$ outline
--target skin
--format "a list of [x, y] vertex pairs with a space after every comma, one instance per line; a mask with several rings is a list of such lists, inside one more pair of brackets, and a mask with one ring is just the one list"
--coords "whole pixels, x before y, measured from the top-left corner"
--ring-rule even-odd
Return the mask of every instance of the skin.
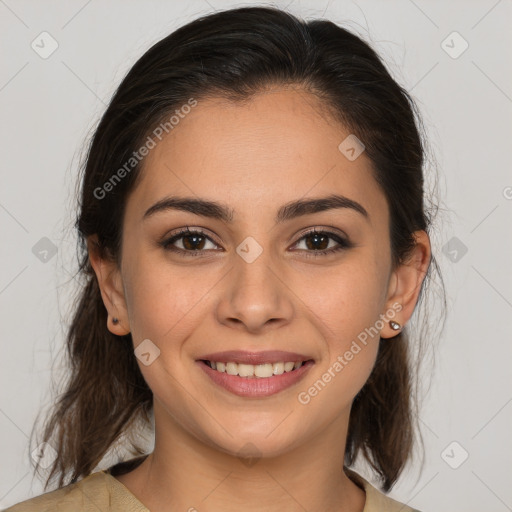
[[[89, 239], [90, 258], [109, 314], [108, 328], [118, 336], [131, 332], [135, 347], [148, 338], [160, 349], [160, 354], [149, 367], [137, 362], [154, 395], [155, 450], [136, 470], [117, 478], [152, 512], [196, 509], [201, 512], [311, 510], [361, 512], [366, 496], [342, 471], [351, 402], [369, 376], [377, 357], [378, 335], [374, 338], [305, 406], [296, 397], [319, 379], [365, 328], [370, 327], [397, 302], [402, 308], [393, 319], [403, 326], [412, 315], [430, 258], [430, 245], [426, 232], [415, 232], [417, 243], [409, 261], [392, 270], [389, 234], [389, 213], [386, 199], [373, 177], [370, 160], [364, 154], [350, 162], [337, 148], [350, 132], [327, 116], [317, 98], [299, 89], [276, 88], [257, 94], [247, 103], [230, 103], [215, 97], [203, 100], [147, 155], [141, 181], [128, 198], [123, 227], [121, 266], [100, 257], [94, 247], [95, 236]], [[272, 396], [256, 399], [236, 396], [214, 384], [194, 362], [209, 352], [240, 349], [257, 351], [279, 349], [308, 355], [316, 362], [302, 382]], [[222, 201], [235, 211], [232, 224], [173, 209], [142, 220], [145, 210], [170, 194]], [[368, 211], [369, 219], [349, 208], [316, 212], [275, 225], [274, 218], [279, 206], [298, 199], [326, 197], [335, 192], [358, 202]], [[212, 239], [201, 246], [204, 257], [181, 257], [157, 244], [186, 226], [202, 229]], [[346, 236], [355, 246], [327, 255], [307, 258], [317, 249], [302, 234], [313, 227]], [[248, 264], [235, 250], [250, 235], [264, 250], [256, 260]], [[244, 464], [236, 455], [249, 442], [257, 448], [259, 457], [252, 465]], [[389, 339], [397, 334], [385, 321], [379, 335]], [[173, 246], [183, 249], [186, 240], [181, 238]], [[329, 248], [338, 246], [337, 240], [328, 239]]]

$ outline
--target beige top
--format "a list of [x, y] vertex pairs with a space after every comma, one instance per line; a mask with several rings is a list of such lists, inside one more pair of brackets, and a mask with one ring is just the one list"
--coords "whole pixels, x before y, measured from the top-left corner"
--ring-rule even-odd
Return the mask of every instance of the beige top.
[[[119, 512], [150, 512], [122, 483], [109, 473], [110, 469], [93, 473], [77, 482], [19, 503], [5, 510], [4, 512], [96, 512], [100, 511]], [[355, 472], [348, 470], [348, 474], [353, 481], [363, 488], [366, 494], [366, 501], [363, 512], [418, 512], [398, 502], [383, 494]]]

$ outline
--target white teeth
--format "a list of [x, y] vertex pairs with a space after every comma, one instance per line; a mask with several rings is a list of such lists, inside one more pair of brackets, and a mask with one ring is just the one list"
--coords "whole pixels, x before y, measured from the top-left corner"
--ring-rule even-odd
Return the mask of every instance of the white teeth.
[[246, 364], [238, 364], [238, 375], [242, 377], [252, 377], [255, 373], [255, 369], [254, 365]]
[[273, 374], [276, 375], [280, 375], [284, 373], [284, 363], [280, 363], [282, 362], [278, 363], [274, 363], [273, 366]]
[[273, 374], [273, 365], [271, 364], [264, 364], [260, 365], [254, 366], [254, 376], [262, 378], [267, 377], [271, 377]]
[[285, 362], [284, 364], [284, 368], [285, 372], [288, 372], [293, 370], [294, 366], [294, 362]]
[[252, 378], [266, 378], [292, 371], [299, 368], [304, 364], [300, 361], [294, 362], [286, 362], [268, 363], [256, 365], [246, 364], [231, 362], [218, 362], [210, 361], [209, 363], [212, 369], [221, 372], [227, 372], [229, 375]]
[[237, 364], [232, 362], [228, 362], [227, 364], [226, 362], [226, 372], [230, 375], [234, 375], [234, 376], [238, 375], [238, 366]]

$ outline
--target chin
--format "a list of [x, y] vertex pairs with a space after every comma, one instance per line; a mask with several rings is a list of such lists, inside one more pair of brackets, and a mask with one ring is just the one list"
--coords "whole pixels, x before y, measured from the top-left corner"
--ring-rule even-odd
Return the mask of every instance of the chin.
[[235, 457], [248, 458], [270, 458], [277, 457], [288, 452], [304, 441], [304, 432], [298, 431], [298, 427], [292, 423], [291, 417], [283, 422], [283, 416], [279, 415], [271, 428], [267, 421], [250, 425], [245, 423], [241, 425], [232, 423], [227, 432], [221, 430], [214, 433], [203, 432], [206, 443], [215, 449]]

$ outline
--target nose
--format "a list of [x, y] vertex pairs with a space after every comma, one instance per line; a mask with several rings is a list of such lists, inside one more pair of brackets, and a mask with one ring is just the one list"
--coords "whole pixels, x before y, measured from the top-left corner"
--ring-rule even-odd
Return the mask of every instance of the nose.
[[286, 274], [279, 269], [271, 260], [271, 256], [264, 251], [261, 255], [250, 263], [237, 255], [228, 280], [228, 284], [223, 291], [217, 307], [217, 318], [220, 323], [254, 334], [285, 325], [290, 322], [294, 314], [293, 293], [286, 283]]

